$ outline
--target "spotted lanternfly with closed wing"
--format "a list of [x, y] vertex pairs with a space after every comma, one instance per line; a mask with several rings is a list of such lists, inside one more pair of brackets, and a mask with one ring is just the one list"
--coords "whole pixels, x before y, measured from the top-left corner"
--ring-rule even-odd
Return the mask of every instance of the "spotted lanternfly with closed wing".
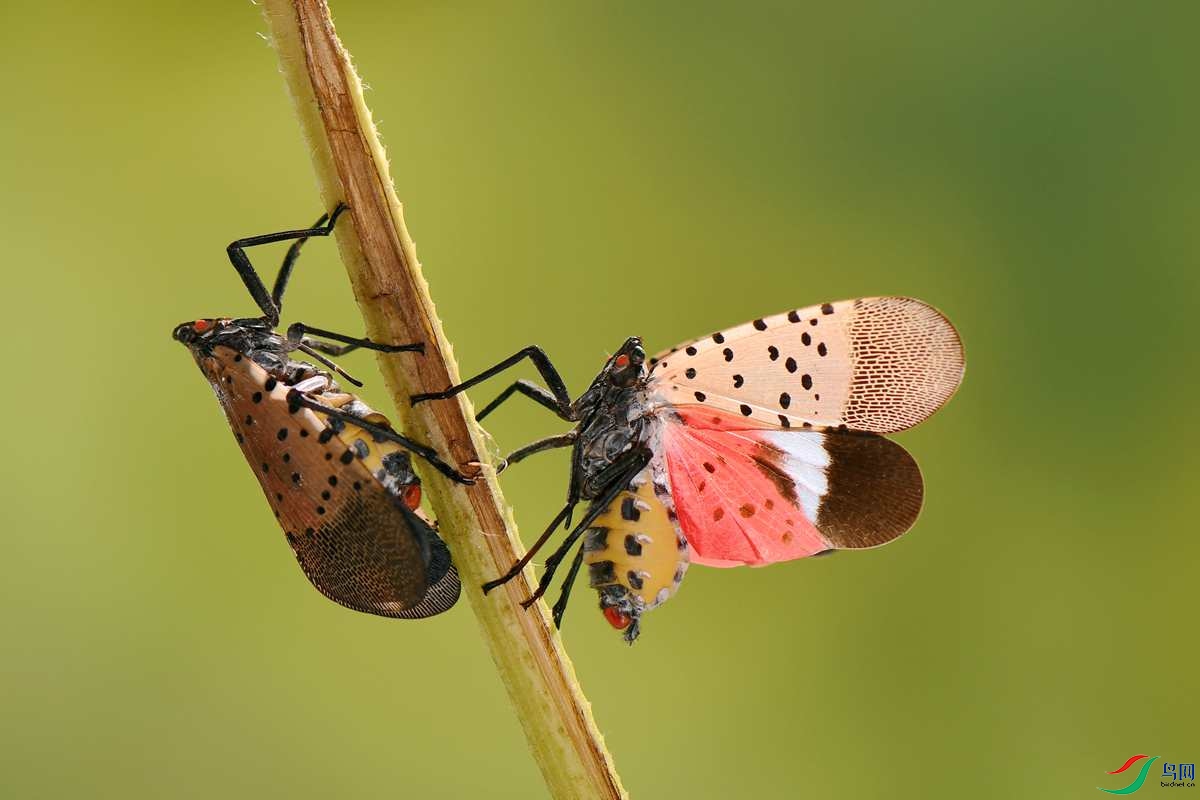
[[512, 453], [507, 463], [553, 448], [572, 446], [572, 471], [567, 503], [526, 556], [503, 576], [485, 585], [485, 591], [516, 576], [580, 501], [590, 501], [587, 512], [552, 556], [527, 607], [545, 592], [559, 563], [582, 536], [553, 613], [559, 624], [576, 575], [585, 563], [605, 617], [631, 643], [639, 634], [642, 615], [674, 595], [690, 563], [719, 567], [770, 564], [839, 550], [875, 547], [893, 540], [912, 527], [922, 506], [923, 482], [915, 461], [901, 446], [880, 435], [908, 429], [930, 416], [952, 396], [963, 378], [964, 354], [957, 332], [941, 313], [916, 299], [879, 296], [825, 304], [760, 319], [701, 338], [647, 359], [639, 338], [628, 338], [583, 394], [573, 401], [555, 368], [540, 348], [529, 347], [473, 378], [439, 393], [414, 396], [414, 402], [449, 397], [529, 357], [549, 387], [517, 380], [479, 413], [480, 420], [515, 393], [523, 394], [577, 425], [572, 431], [535, 442]]
[[[409, 452], [419, 455], [452, 480], [471, 483], [430, 449], [393, 432], [387, 418], [338, 386], [331, 374], [311, 363], [290, 358], [298, 350], [354, 384], [361, 385], [326, 358], [361, 347], [384, 352], [423, 351], [422, 344], [386, 345], [293, 323], [284, 336], [277, 332], [282, 298], [300, 249], [309, 236], [328, 236], [345, 207], [340, 205], [329, 218], [323, 215], [312, 228], [264, 235], [236, 241], [227, 249], [231, 261], [263, 313], [259, 318], [201, 318], [176, 326], [173, 337], [188, 347], [213, 389], [246, 458], [256, 476], [305, 575], [323, 595], [351, 609], [394, 618], [422, 618], [450, 609], [460, 594], [459, 578], [446, 546], [420, 510], [421, 485], [410, 464]], [[244, 253], [246, 247], [294, 239], [270, 295]], [[309, 338], [309, 333], [341, 344]]]

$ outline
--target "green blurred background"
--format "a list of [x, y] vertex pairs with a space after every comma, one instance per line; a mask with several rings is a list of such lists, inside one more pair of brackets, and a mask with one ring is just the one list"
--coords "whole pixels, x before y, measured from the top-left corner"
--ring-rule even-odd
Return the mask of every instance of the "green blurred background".
[[[1200, 761], [1196, 698], [1197, 467], [1195, 420], [1200, 185], [1194, 5], [1068, 3], [791, 5], [631, 4], [459, 5], [338, 1], [335, 19], [363, 74], [438, 307], [467, 375], [529, 343], [544, 343], [577, 391], [626, 335], [641, 334], [652, 349], [770, 312], [857, 295], [904, 292], [943, 308], [964, 335], [970, 364], [964, 389], [932, 422], [898, 438], [920, 459], [928, 503], [915, 531], [888, 549], [755, 570], [692, 570], [678, 598], [649, 617], [637, 647], [624, 647], [580, 586], [564, 637], [627, 786], [636, 798], [1085, 798], [1125, 782], [1104, 774], [1136, 752]], [[0, 26], [4, 350], [7, 367], [0, 579], [0, 795], [7, 797], [536, 797], [545, 793], [466, 604], [434, 622], [398, 623], [344, 611], [307, 586], [191, 358], [168, 334], [181, 319], [253, 311], [222, 250], [231, 238], [307, 224], [321, 211], [309, 161], [257, 9], [249, 3], [6, 3]], [[313, 242], [299, 268], [286, 316], [342, 331], [362, 328], [332, 243]], [[563, 496], [567, 462], [557, 453], [520, 465], [504, 481], [528, 540]], [[564, 428], [551, 416], [516, 402], [490, 427], [503, 449]], [[388, 404], [370, 355], [347, 358], [375, 405]]]

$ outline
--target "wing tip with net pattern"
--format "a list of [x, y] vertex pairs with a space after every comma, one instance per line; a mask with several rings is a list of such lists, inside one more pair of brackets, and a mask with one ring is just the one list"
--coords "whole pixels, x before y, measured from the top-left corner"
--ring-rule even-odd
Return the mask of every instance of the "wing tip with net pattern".
[[903, 296], [882, 296], [853, 300], [854, 318], [849, 330], [856, 364], [852, 388], [844, 413], [850, 429], [885, 434], [906, 430], [924, 421], [943, 407], [959, 391], [965, 372], [965, 352], [961, 337], [949, 319], [937, 308], [921, 300]]

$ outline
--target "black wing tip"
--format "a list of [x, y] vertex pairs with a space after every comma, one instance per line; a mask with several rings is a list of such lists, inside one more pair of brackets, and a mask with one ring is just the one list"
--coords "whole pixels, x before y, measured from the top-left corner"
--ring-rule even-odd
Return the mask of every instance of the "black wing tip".
[[907, 532], [914, 526], [922, 508], [924, 491], [922, 474], [914, 458], [900, 445], [884, 437], [860, 434], [849, 436], [835, 433], [825, 436], [825, 445], [831, 461], [827, 468], [828, 490], [821, 503], [817, 521], [818, 530], [838, 549], [867, 549], [887, 544]]

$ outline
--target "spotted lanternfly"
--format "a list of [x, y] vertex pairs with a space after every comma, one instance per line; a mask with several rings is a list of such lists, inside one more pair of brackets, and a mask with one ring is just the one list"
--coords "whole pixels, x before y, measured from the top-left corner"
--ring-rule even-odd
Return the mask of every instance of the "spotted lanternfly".
[[[228, 247], [229, 258], [264, 315], [250, 318], [202, 318], [176, 326], [173, 336], [190, 350], [213, 389], [246, 458], [256, 476], [304, 573], [322, 594], [351, 609], [389, 617], [422, 618], [445, 611], [459, 599], [460, 582], [446, 546], [420, 511], [421, 485], [410, 464], [410, 450], [456, 481], [471, 483], [429, 449], [394, 432], [386, 418], [337, 385], [331, 374], [306, 361], [291, 360], [290, 354], [299, 350], [354, 384], [361, 385], [320, 354], [338, 355], [360, 347], [384, 352], [423, 351], [422, 344], [384, 345], [295, 323], [282, 335], [277, 332], [282, 298], [300, 249], [309, 236], [328, 236], [345, 206], [339, 206], [330, 217], [322, 216], [313, 227], [237, 240]], [[293, 239], [270, 295], [244, 253], [246, 247]], [[310, 333], [341, 344], [308, 337]]]
[[673, 596], [691, 562], [709, 566], [765, 565], [839, 550], [875, 547], [897, 538], [914, 524], [922, 503], [923, 482], [915, 461], [901, 446], [879, 435], [905, 430], [926, 419], [948, 400], [961, 382], [965, 363], [961, 342], [952, 325], [934, 308], [910, 298], [880, 297], [829, 303], [759, 319], [676, 347], [648, 360], [639, 338], [628, 339], [579, 398], [572, 401], [560, 376], [541, 349], [530, 346], [476, 377], [438, 393], [414, 396], [413, 402], [452, 396], [529, 357], [550, 388], [520, 379], [479, 413], [482, 419], [515, 392], [521, 393], [578, 425], [567, 433], [537, 441], [511, 454], [507, 464], [550, 448], [572, 446], [572, 471], [567, 503], [526, 556], [506, 574], [484, 586], [488, 590], [516, 576], [580, 501], [591, 501], [586, 514], [551, 557], [529, 604], [544, 593], [555, 571], [573, 545], [583, 537], [553, 611], [560, 624], [574, 579], [585, 562], [605, 616], [631, 643], [639, 634], [641, 616]]

